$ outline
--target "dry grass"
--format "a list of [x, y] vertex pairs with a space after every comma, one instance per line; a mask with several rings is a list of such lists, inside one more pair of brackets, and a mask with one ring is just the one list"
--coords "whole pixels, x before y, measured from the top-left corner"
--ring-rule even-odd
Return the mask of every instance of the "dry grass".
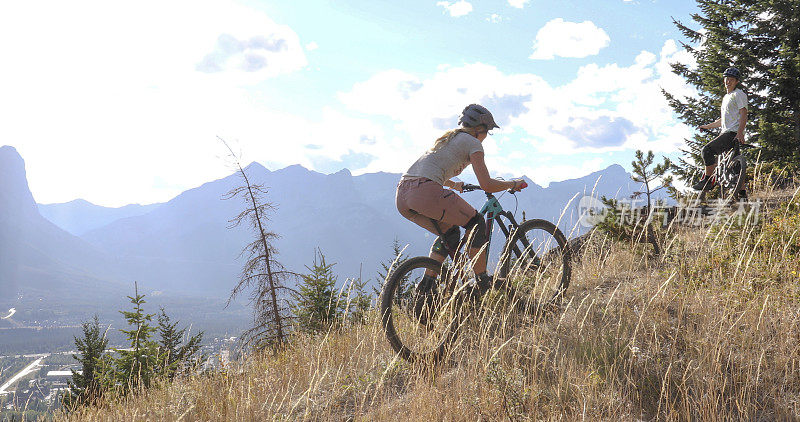
[[[296, 337], [292, 345], [277, 353], [251, 357], [243, 363], [220, 372], [181, 379], [170, 385], [161, 385], [119, 402], [108, 402], [65, 418], [69, 420], [581, 420], [799, 420], [800, 410], [800, 252], [784, 246], [793, 239], [790, 227], [771, 227], [793, 221], [783, 206], [784, 220], [688, 229], [673, 226], [667, 234], [663, 257], [650, 257], [641, 247], [612, 242], [600, 236], [591, 239], [582, 259], [575, 265], [567, 302], [559, 312], [534, 319], [503, 310], [487, 309], [469, 325], [446, 361], [437, 367], [412, 366], [394, 357], [374, 317], [366, 326], [354, 326], [319, 337]], [[772, 191], [766, 192], [775, 204], [799, 201], [797, 191]], [[788, 236], [776, 243], [772, 230], [782, 230]]]

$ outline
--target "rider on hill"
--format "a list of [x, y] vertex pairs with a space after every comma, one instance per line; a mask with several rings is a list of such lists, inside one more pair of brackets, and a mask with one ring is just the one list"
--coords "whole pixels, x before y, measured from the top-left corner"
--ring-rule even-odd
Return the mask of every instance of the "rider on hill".
[[[474, 259], [473, 269], [476, 275], [478, 292], [484, 292], [491, 287], [492, 280], [486, 271], [487, 259], [485, 250], [475, 259], [482, 246], [488, 241], [486, 224], [481, 214], [452, 190], [462, 192], [464, 182], [455, 182], [449, 179], [459, 175], [470, 163], [481, 188], [490, 193], [509, 189], [517, 191], [528, 186], [524, 180], [503, 181], [491, 178], [485, 163], [482, 144], [491, 129], [500, 127], [495, 123], [492, 115], [485, 107], [471, 103], [462, 112], [459, 122], [461, 127], [446, 132], [436, 140], [432, 148], [424, 153], [403, 175], [397, 187], [396, 204], [401, 215], [429, 231], [440, 236], [433, 245], [429, 257], [443, 263], [448, 251], [455, 251], [461, 238], [459, 225], [469, 231], [474, 229], [468, 251], [469, 256]], [[429, 270], [418, 288], [426, 289], [433, 284], [435, 274]]]
[[[725, 87], [727, 92], [722, 101], [721, 110], [721, 118], [709, 124], [698, 126], [706, 130], [721, 127], [721, 134], [702, 148], [702, 155], [705, 166], [705, 175], [692, 187], [696, 190], [710, 190], [715, 186], [712, 176], [716, 167], [716, 155], [736, 147], [736, 141], [743, 144], [745, 140], [744, 134], [747, 118], [747, 96], [741, 89], [736, 88], [742, 76], [737, 68], [729, 67], [723, 74]], [[745, 192], [741, 190], [740, 196], [744, 196]]]

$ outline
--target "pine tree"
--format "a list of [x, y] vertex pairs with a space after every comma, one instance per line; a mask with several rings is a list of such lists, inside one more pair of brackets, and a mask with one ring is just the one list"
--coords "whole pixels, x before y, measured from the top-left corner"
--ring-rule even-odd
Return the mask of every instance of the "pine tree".
[[341, 323], [345, 304], [340, 300], [335, 288], [337, 279], [333, 272], [333, 264], [328, 264], [324, 255], [321, 251], [316, 251], [312, 266], [306, 266], [308, 273], [300, 276], [301, 280], [297, 287], [298, 292], [294, 296], [295, 302], [292, 306], [298, 328], [302, 331], [309, 332], [323, 332]]
[[[739, 85], [748, 95], [748, 115], [747, 130], [750, 142], [757, 139], [762, 148], [762, 160], [796, 168], [800, 163], [800, 88], [797, 83], [800, 72], [800, 4], [795, 0], [696, 0], [701, 12], [690, 17], [702, 28], [695, 30], [677, 20], [673, 20], [677, 27], [688, 40], [683, 46], [695, 59], [697, 66], [691, 68], [683, 63], [672, 63], [673, 72], [684, 78], [698, 92], [696, 97], [679, 98], [662, 90], [670, 105], [684, 123], [692, 127], [712, 122], [719, 118], [721, 102], [725, 92], [721, 74], [727, 67], [736, 66], [744, 75]], [[674, 168], [675, 174], [683, 181], [692, 181], [703, 166], [700, 149], [717, 135], [698, 133], [687, 139], [683, 157], [679, 159]]]
[[[663, 162], [650, 169], [654, 159], [654, 155], [652, 151], [648, 151], [647, 156], [640, 150], [636, 150], [636, 160], [632, 161], [632, 165], [633, 175], [631, 176], [632, 180], [642, 184], [645, 189], [642, 191], [633, 192], [635, 198], [645, 193], [647, 199], [648, 219], [652, 213], [652, 203], [651, 198], [654, 193], [662, 189], [669, 188], [672, 183], [672, 176], [664, 176], [668, 172], [672, 165], [671, 161], [665, 157]], [[653, 186], [653, 182], [661, 179], [661, 183]]]
[[373, 296], [367, 293], [368, 280], [364, 280], [360, 277], [351, 281], [349, 292], [349, 318], [352, 323], [359, 324], [366, 324], [368, 314], [373, 305]]
[[74, 337], [76, 347], [80, 355], [73, 355], [73, 358], [81, 363], [81, 372], [72, 370], [72, 378], [68, 390], [61, 400], [65, 409], [71, 410], [78, 406], [94, 404], [102, 396], [103, 390], [100, 380], [99, 362], [105, 353], [108, 341], [100, 325], [98, 316], [95, 314], [92, 321], [82, 323], [83, 338]]
[[[400, 244], [399, 239], [395, 237], [392, 243], [392, 256], [388, 259], [380, 264], [382, 269], [377, 272], [378, 285], [382, 288], [385, 283], [387, 278], [394, 268], [405, 260], [408, 256], [403, 253], [404, 248]], [[394, 295], [399, 299], [410, 296], [411, 292], [407, 285], [409, 283], [403, 283], [397, 288], [406, 288], [405, 291], [399, 291]], [[380, 289], [373, 288], [376, 296], [380, 296]]]
[[133, 311], [121, 311], [130, 328], [126, 330], [119, 330], [126, 335], [130, 348], [114, 350], [120, 355], [113, 360], [116, 382], [124, 393], [140, 386], [149, 387], [157, 372], [158, 358], [158, 345], [152, 339], [153, 333], [158, 329], [151, 325], [152, 317], [156, 314], [148, 314], [144, 312], [142, 305], [146, 302], [143, 295], [138, 294], [138, 284], [135, 284], [135, 296], [128, 296], [133, 306]]
[[752, 75], [749, 79], [752, 91], [765, 93], [759, 112], [761, 117], [758, 122], [759, 141], [764, 147], [764, 154], [767, 159], [772, 159], [795, 170], [800, 166], [800, 82], [800, 3], [796, 0], [739, 0], [739, 6], [747, 10], [748, 34], [744, 46], [759, 58], [750, 71]]
[[177, 329], [179, 322], [173, 323], [162, 307], [161, 312], [158, 316], [158, 329], [160, 337], [158, 342], [159, 348], [159, 372], [169, 379], [173, 379], [177, 374], [183, 365], [187, 364], [193, 359], [200, 349], [204, 332], [201, 332], [188, 338], [184, 344], [184, 339], [187, 328]]
[[[672, 166], [671, 161], [665, 157], [663, 162], [656, 165], [651, 169], [654, 159], [654, 155], [652, 151], [648, 151], [647, 156], [640, 150], [636, 150], [636, 160], [632, 161], [632, 165], [633, 175], [631, 176], [632, 180], [643, 185], [645, 191], [636, 191], [632, 197], [636, 197], [645, 194], [647, 199], [647, 217], [644, 223], [644, 229], [642, 233], [646, 236], [646, 240], [653, 245], [655, 255], [660, 255], [660, 249], [653, 225], [653, 217], [654, 211], [652, 199], [652, 195], [659, 190], [672, 187], [672, 176], [665, 176]], [[660, 179], [660, 183], [653, 183]]]

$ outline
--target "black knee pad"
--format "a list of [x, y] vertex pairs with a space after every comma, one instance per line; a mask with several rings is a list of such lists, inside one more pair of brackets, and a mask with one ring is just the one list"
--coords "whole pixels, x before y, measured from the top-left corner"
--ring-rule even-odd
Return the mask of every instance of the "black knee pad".
[[444, 256], [448, 255], [448, 251], [456, 252], [460, 239], [460, 228], [457, 226], [453, 226], [442, 235], [443, 236], [438, 237], [431, 248], [431, 251]]
[[[487, 241], [487, 229], [485, 221], [482, 214], [476, 213], [474, 217], [467, 222], [464, 226], [466, 230], [467, 236], [471, 236], [470, 247], [473, 248], [481, 248]], [[475, 227], [475, 233], [470, 235], [470, 231]]]

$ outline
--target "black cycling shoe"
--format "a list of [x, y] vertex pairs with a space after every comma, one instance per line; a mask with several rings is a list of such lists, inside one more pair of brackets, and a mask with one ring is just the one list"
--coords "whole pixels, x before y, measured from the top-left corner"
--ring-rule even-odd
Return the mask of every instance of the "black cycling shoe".
[[705, 191], [711, 190], [714, 186], [715, 184], [712, 177], [708, 176], [703, 176], [699, 181], [695, 183], [692, 187], [695, 190], [707, 190]]
[[466, 292], [468, 299], [474, 302], [478, 302], [481, 298], [487, 292], [492, 288], [493, 284], [493, 277], [484, 272], [480, 274], [476, 275], [476, 279], [474, 284], [467, 287]]

